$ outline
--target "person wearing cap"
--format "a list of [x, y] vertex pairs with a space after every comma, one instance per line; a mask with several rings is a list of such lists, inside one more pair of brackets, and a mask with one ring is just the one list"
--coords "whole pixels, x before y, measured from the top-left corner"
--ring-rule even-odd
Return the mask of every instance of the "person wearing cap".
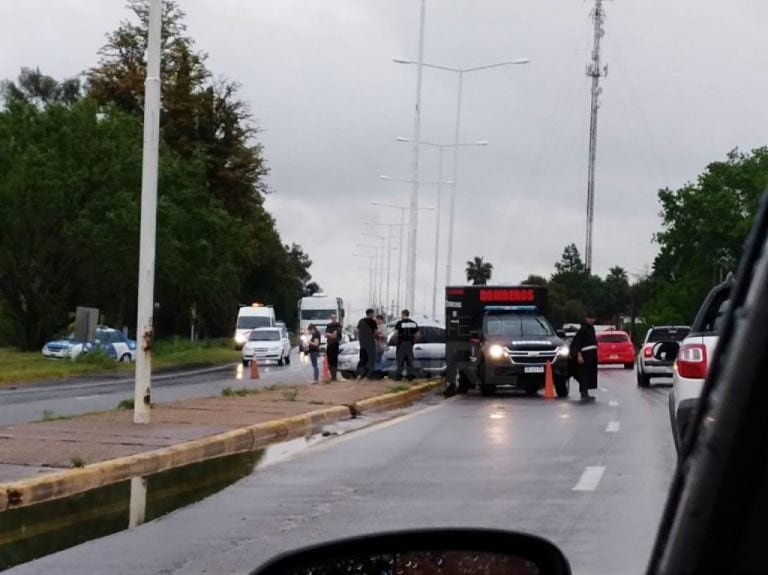
[[415, 360], [413, 350], [413, 346], [419, 331], [419, 327], [417, 323], [410, 318], [409, 310], [405, 309], [401, 311], [401, 318], [396, 324], [394, 330], [396, 341], [396, 358], [397, 364], [395, 375], [395, 380], [399, 382], [402, 378], [402, 373], [404, 368], [406, 369], [407, 379], [411, 382], [414, 378], [414, 366]]
[[579, 329], [570, 344], [570, 352], [575, 377], [579, 384], [579, 389], [582, 402], [594, 401], [594, 397], [589, 394], [589, 389], [597, 389], [598, 369], [598, 360], [597, 341], [594, 326], [596, 319], [596, 314], [591, 310], [587, 310], [585, 321]]

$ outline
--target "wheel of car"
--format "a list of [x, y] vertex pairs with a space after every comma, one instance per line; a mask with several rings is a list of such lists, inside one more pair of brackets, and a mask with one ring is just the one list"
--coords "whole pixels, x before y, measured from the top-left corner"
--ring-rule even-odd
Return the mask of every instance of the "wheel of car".
[[635, 368], [634, 367], [634, 363], [625, 363], [624, 365], [624, 369], [628, 369], [627, 370]]
[[290, 354], [285, 356], [284, 361], [286, 365], [290, 365]]
[[494, 385], [482, 384], [480, 386], [480, 391], [482, 396], [486, 397], [490, 397], [495, 395], [496, 391], [496, 387]]
[[349, 380], [354, 379], [355, 375], [356, 374], [352, 371], [342, 371], [341, 374], [344, 379]]
[[119, 361], [122, 362], [130, 362], [131, 360], [131, 354], [129, 353], [124, 353], [124, 354], [120, 356]]
[[526, 395], [531, 396], [536, 396], [538, 393], [539, 386], [537, 385], [528, 385], [525, 387], [525, 391]]
[[639, 371], [637, 373], [637, 385], [640, 387], [648, 387], [650, 384], [650, 378], [645, 374]]
[[561, 398], [568, 397], [570, 385], [570, 381], [567, 377], [563, 379], [555, 379], [555, 389], [557, 397]]
[[243, 359], [242, 362], [243, 366], [247, 366], [246, 367], [250, 364], [250, 361], [245, 359]]
[[283, 366], [284, 364], [284, 359], [282, 353], [279, 359], [277, 361], [277, 365], [279, 366]]

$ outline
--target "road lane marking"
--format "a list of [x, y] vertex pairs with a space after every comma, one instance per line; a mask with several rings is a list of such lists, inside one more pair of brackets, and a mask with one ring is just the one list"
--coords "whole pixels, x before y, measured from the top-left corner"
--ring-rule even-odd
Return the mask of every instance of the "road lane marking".
[[603, 387], [599, 387], [599, 391], [604, 392], [610, 391], [608, 389]]
[[620, 429], [620, 422], [618, 421], [609, 421], [605, 431], [608, 432], [618, 432]]
[[74, 398], [79, 401], [100, 397], [101, 396], [97, 394], [95, 395], [90, 395], [78, 397]]
[[619, 402], [615, 400], [612, 400], [609, 402], [609, 406], [612, 407], [617, 407], [619, 404]]
[[594, 491], [597, 487], [605, 470], [605, 466], [586, 466], [579, 480], [572, 490], [575, 491]]

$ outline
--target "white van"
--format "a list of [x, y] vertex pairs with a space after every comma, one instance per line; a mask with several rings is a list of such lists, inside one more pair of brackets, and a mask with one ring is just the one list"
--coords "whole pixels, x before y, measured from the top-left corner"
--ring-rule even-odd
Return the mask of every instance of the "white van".
[[254, 303], [250, 306], [241, 306], [238, 313], [234, 337], [235, 349], [241, 350], [248, 337], [248, 334], [251, 330], [262, 327], [273, 327], [275, 324], [275, 313], [272, 305], [265, 305], [258, 303]]

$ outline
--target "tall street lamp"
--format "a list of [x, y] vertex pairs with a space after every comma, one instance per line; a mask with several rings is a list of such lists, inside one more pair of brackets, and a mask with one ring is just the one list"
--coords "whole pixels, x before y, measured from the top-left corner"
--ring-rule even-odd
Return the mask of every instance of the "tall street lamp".
[[[472, 142], [458, 142], [451, 144], [440, 144], [422, 140], [419, 144], [437, 148], [439, 152], [437, 203], [435, 247], [432, 299], [432, 319], [436, 319], [437, 285], [440, 234], [442, 193], [443, 167], [443, 157], [445, 148], [455, 148], [467, 146], [485, 146], [489, 143], [484, 140]], [[410, 139], [398, 136], [397, 141], [404, 142], [410, 142]]]
[[356, 244], [356, 247], [372, 249], [374, 253], [370, 256], [373, 260], [372, 269], [373, 267], [372, 285], [372, 293], [369, 304], [376, 308], [376, 301], [381, 298], [381, 294], [378, 293], [377, 289], [377, 285], [379, 282], [378, 276], [380, 268], [379, 263], [379, 258], [380, 246], [371, 244]]
[[[401, 228], [398, 259], [398, 270], [396, 296], [396, 305], [399, 309], [401, 306], [402, 261], [403, 247], [403, 234], [405, 227], [405, 212], [411, 208], [408, 206], [377, 201], [372, 201], [371, 204], [376, 206], [393, 208], [401, 210]], [[429, 206], [424, 206], [417, 209], [430, 211], [436, 208]], [[384, 179], [390, 179], [385, 176]]]
[[[385, 303], [385, 315], [389, 317], [391, 308], [390, 295], [391, 260], [391, 251], [399, 248], [393, 248], [391, 244], [392, 236], [392, 228], [398, 226], [402, 226], [402, 223], [383, 223], [368, 221], [364, 221], [363, 225], [382, 226], [387, 226], [387, 271]], [[402, 240], [402, 232], [400, 236]]]
[[[456, 111], [454, 143], [458, 144], [460, 140], [460, 124], [463, 82], [464, 74], [504, 66], [526, 64], [530, 62], [530, 58], [521, 58], [499, 62], [487, 65], [467, 68], [457, 68], [425, 63], [420, 59], [416, 61], [401, 59], [394, 59], [395, 63], [417, 65], [419, 71], [423, 66], [451, 72], [458, 74], [458, 91]], [[454, 148], [453, 167], [453, 179], [454, 185], [452, 190], [449, 217], [448, 247], [446, 271], [446, 285], [450, 285], [451, 281], [453, 246], [453, 237], [455, 217], [456, 183], [458, 167], [458, 145]]]

